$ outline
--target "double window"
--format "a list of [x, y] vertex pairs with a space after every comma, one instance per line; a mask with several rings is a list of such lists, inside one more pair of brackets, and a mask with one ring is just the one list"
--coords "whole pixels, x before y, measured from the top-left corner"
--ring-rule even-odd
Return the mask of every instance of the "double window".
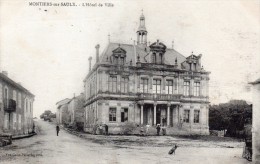
[[109, 108], [109, 121], [111, 122], [115, 122], [116, 120], [116, 108]]
[[128, 93], [128, 85], [129, 81], [128, 77], [122, 77], [121, 80], [121, 92], [124, 93]]
[[166, 80], [166, 93], [169, 94], [173, 94], [173, 80]]
[[141, 78], [140, 87], [140, 92], [144, 93], [148, 93], [148, 79], [146, 78]]
[[161, 92], [161, 80], [159, 79], [154, 79], [153, 82], [153, 93], [158, 94], [162, 93]]
[[200, 96], [200, 82], [195, 82], [194, 85], [194, 96]]
[[189, 81], [185, 81], [184, 84], [184, 96], [189, 96], [190, 94], [190, 82]]
[[112, 92], [117, 92], [117, 77], [115, 76], [110, 76], [109, 79], [109, 91]]
[[199, 119], [200, 111], [198, 110], [194, 110], [194, 123], [199, 123]]

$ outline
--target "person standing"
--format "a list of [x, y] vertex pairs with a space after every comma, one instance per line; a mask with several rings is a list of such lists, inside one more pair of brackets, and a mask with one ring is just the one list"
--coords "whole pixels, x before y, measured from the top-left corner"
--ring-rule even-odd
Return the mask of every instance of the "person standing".
[[105, 124], [105, 135], [108, 135], [108, 126], [109, 125]]
[[58, 124], [56, 127], [57, 136], [58, 136], [60, 129]]
[[157, 124], [157, 128], [156, 126], [157, 132], [158, 137], [160, 133], [160, 128], [161, 130], [160, 125], [161, 124]]

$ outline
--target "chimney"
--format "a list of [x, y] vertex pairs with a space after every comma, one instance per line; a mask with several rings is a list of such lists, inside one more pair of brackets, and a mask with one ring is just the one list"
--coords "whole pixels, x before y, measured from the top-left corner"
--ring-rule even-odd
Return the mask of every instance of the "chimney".
[[100, 45], [98, 44], [95, 46], [96, 50], [96, 63], [100, 62], [99, 61], [99, 51]]
[[2, 71], [3, 74], [8, 77], [8, 72], [6, 71]]
[[89, 73], [91, 70], [91, 63], [92, 57], [90, 57], [88, 58], [89, 62]]

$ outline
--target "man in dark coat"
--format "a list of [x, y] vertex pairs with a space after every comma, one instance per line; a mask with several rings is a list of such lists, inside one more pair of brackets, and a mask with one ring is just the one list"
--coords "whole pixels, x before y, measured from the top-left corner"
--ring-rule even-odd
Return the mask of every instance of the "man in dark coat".
[[60, 130], [59, 125], [56, 126], [57, 135], [57, 137]]
[[159, 137], [160, 131], [161, 129], [159, 124], [158, 123], [156, 128], [157, 130], [157, 134]]

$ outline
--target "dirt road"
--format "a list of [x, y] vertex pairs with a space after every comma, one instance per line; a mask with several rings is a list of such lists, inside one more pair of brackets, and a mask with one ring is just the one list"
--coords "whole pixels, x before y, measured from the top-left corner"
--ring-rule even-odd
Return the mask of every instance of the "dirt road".
[[12, 145], [0, 149], [0, 162], [5, 164], [30, 163], [34, 164], [38, 163], [43, 164], [58, 164], [95, 163], [102, 164], [127, 163], [131, 164], [146, 163], [152, 164], [153, 163], [188, 163], [197, 164], [205, 163], [209, 164], [214, 163], [243, 164], [248, 163], [245, 159], [241, 158], [242, 151], [241, 147], [237, 148], [216, 147], [212, 146], [196, 147], [197, 141], [189, 142], [190, 146], [188, 145], [179, 147], [176, 151], [176, 155], [168, 155], [168, 152], [171, 147], [167, 146], [145, 146], [127, 145], [120, 144], [121, 146], [112, 143], [110, 144], [104, 144], [94, 143], [93, 140], [83, 139], [68, 133], [65, 131], [61, 130], [60, 135], [56, 137], [55, 125], [40, 120], [36, 122], [40, 127], [41, 131], [38, 135], [30, 138], [14, 141]]

